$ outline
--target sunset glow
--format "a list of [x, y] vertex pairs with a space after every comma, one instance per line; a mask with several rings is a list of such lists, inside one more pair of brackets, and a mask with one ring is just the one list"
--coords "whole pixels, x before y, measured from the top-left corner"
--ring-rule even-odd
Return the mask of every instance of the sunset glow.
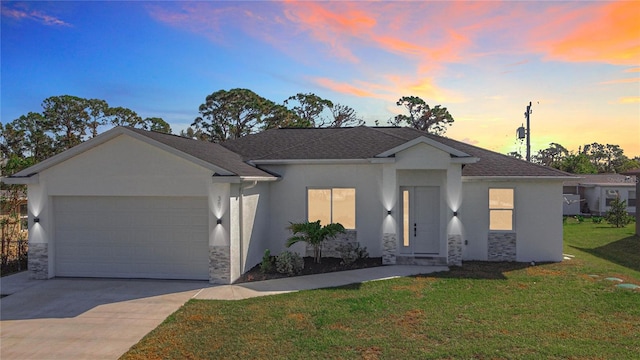
[[404, 110], [394, 104], [403, 95], [421, 96], [428, 104], [446, 106], [456, 120], [446, 136], [500, 152], [522, 151], [522, 144], [516, 140], [515, 131], [524, 121], [525, 106], [532, 101], [532, 135], [533, 153], [554, 141], [576, 152], [579, 146], [593, 142], [619, 144], [630, 158], [640, 153], [640, 1], [594, 2], [465, 1], [375, 2], [362, 1], [302, 2], [2, 2], [1, 121], [7, 123], [31, 111], [40, 111], [40, 102], [49, 96], [66, 94], [107, 100], [111, 105], [131, 108], [144, 117], [156, 115], [168, 121], [176, 133], [190, 125], [207, 95], [220, 89], [249, 88], [264, 97], [279, 103], [294, 93], [311, 93], [354, 108], [370, 126], [377, 120], [382, 124]]

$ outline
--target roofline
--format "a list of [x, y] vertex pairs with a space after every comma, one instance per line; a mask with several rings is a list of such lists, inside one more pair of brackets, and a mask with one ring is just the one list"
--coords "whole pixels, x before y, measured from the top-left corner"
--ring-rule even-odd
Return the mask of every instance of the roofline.
[[589, 187], [634, 187], [637, 185], [634, 183], [578, 183], [578, 184], [574, 186]]
[[406, 142], [393, 148], [385, 151], [375, 156], [378, 157], [388, 157], [402, 151], [421, 143], [427, 144], [456, 157], [471, 157], [470, 155], [447, 145], [446, 145], [424, 136], [421, 136]]
[[258, 182], [273, 182], [278, 181], [281, 179], [275, 176], [271, 177], [257, 176], [225, 176], [216, 175], [212, 176], [212, 183], [231, 183], [236, 184], [241, 183], [246, 181], [253, 182], [253, 181]]
[[565, 176], [567, 177], [555, 176], [462, 176], [462, 181], [497, 181], [505, 181], [528, 180], [534, 180], [557, 181], [565, 181], [569, 179], [575, 179], [578, 177]]
[[10, 177], [0, 177], [0, 182], [11, 185], [24, 185], [35, 184], [39, 183], [39, 175], [37, 174], [31, 174], [30, 176]]
[[127, 135], [150, 145], [155, 146], [172, 154], [194, 163], [221, 175], [235, 175], [235, 174], [223, 168], [205, 161], [146, 136], [140, 134], [125, 127], [118, 126], [84, 142], [51, 157], [8, 177], [9, 179], [16, 178], [25, 178], [31, 176], [72, 158], [107, 142], [121, 135]]
[[370, 159], [267, 159], [263, 160], [251, 160], [246, 163], [253, 165], [268, 165], [273, 164], [277, 165], [302, 164], [367, 164], [371, 162]]

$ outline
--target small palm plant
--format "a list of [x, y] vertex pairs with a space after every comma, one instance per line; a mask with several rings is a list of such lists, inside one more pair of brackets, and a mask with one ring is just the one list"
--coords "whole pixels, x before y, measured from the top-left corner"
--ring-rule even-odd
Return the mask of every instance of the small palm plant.
[[323, 226], [320, 225], [320, 219], [314, 222], [290, 223], [289, 229], [294, 235], [287, 240], [286, 245], [288, 247], [292, 246], [292, 245], [301, 241], [312, 245], [314, 250], [314, 261], [319, 264], [321, 260], [321, 250], [323, 241], [340, 233], [344, 233], [345, 229], [342, 224], [336, 223], [330, 224]]

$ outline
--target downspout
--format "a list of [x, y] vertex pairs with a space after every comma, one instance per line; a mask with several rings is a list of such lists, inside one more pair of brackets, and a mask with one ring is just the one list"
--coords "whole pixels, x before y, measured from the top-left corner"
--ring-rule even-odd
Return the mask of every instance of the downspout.
[[243, 208], [243, 199], [244, 191], [252, 188], [257, 185], [257, 181], [253, 181], [248, 183], [245, 187], [241, 181], [239, 188], [239, 255], [240, 275], [242, 275], [243, 263], [243, 250], [244, 234], [243, 227], [244, 229]]

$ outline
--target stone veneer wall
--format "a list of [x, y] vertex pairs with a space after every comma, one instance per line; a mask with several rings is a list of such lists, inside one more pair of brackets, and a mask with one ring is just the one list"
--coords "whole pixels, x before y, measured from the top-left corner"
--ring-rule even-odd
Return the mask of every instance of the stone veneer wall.
[[[322, 244], [321, 255], [323, 257], [333, 257], [340, 258], [342, 254], [336, 249], [342, 244], [350, 243], [354, 245], [358, 244], [357, 239], [357, 230], [346, 230], [346, 232], [342, 234], [337, 234], [335, 237], [326, 239]], [[313, 247], [307, 243], [306, 250], [306, 256], [314, 256]]]
[[448, 234], [448, 256], [447, 261], [449, 265], [460, 266], [462, 265], [462, 236], [458, 234]]
[[210, 279], [209, 282], [213, 284], [230, 284], [230, 246], [210, 246], [209, 263], [209, 275]]
[[397, 238], [395, 233], [383, 233], [383, 247], [382, 264], [387, 265], [396, 264], [397, 242]]
[[488, 261], [516, 261], [516, 233], [489, 233], [488, 238]]
[[28, 250], [28, 268], [30, 273], [29, 276], [30, 279], [37, 279], [39, 280], [48, 279], [48, 244], [44, 243], [30, 243]]

